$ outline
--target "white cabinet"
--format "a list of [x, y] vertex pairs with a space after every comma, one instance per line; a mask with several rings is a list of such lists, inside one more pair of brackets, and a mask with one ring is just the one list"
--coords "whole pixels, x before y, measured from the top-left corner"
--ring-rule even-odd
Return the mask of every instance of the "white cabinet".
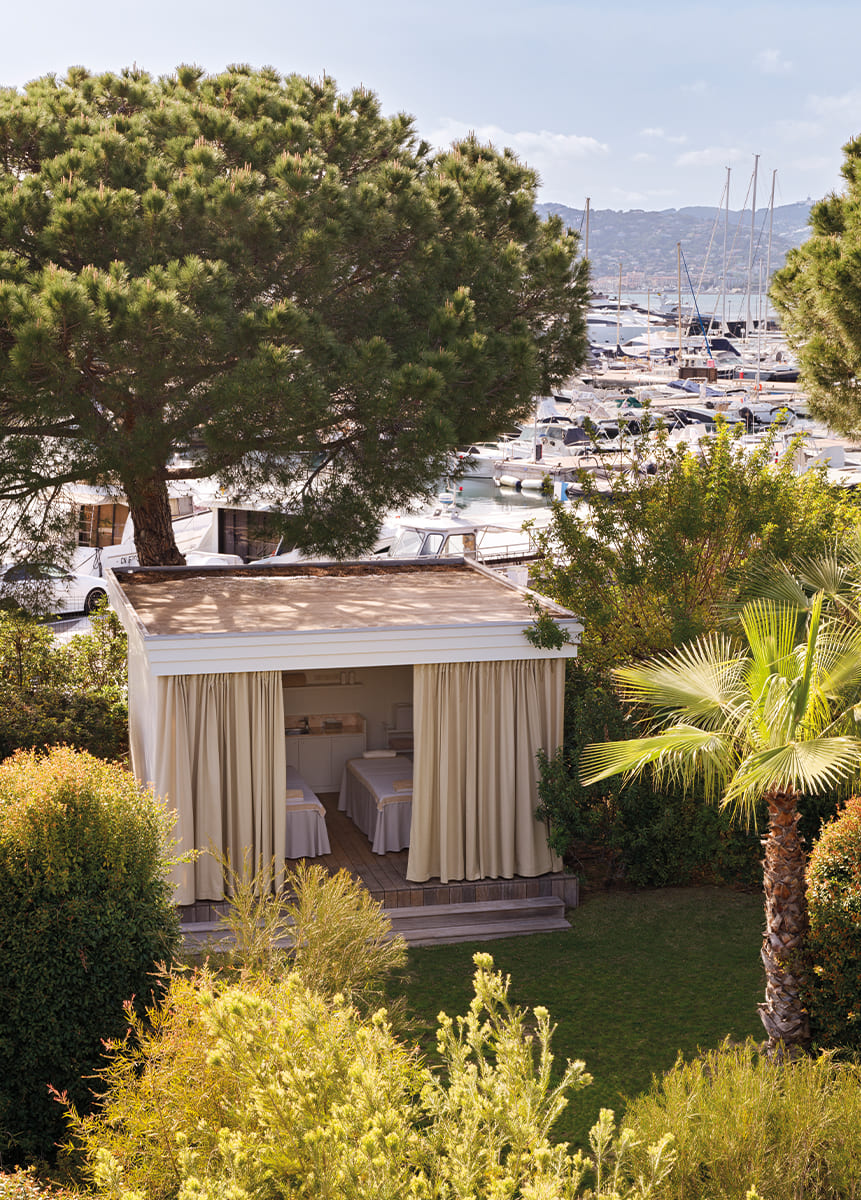
[[366, 737], [363, 719], [360, 724], [346, 723], [342, 731], [330, 732], [314, 727], [314, 718], [311, 718], [312, 726], [310, 733], [286, 736], [286, 749], [287, 765], [295, 768], [314, 792], [336, 792], [340, 789], [341, 779], [346, 762], [352, 758], [361, 757], [366, 748]]

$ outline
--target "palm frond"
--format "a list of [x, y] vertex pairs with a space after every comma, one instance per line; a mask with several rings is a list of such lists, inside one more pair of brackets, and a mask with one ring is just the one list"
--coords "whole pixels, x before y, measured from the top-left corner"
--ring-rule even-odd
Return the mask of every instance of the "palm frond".
[[861, 766], [861, 737], [819, 737], [810, 741], [798, 740], [745, 756], [724, 793], [723, 804], [746, 811], [770, 788], [792, 788], [797, 791], [815, 794], [834, 788], [856, 776]]
[[848, 627], [842, 622], [823, 619], [822, 630], [817, 640], [817, 685], [829, 698], [837, 698], [848, 689], [856, 689], [861, 680], [861, 626]]
[[790, 606], [767, 600], [754, 600], [744, 605], [740, 614], [740, 620], [747, 640], [751, 658], [764, 677], [784, 673], [797, 641], [797, 611]]
[[732, 776], [735, 766], [733, 741], [717, 732], [687, 724], [680, 723], [649, 737], [625, 741], [591, 744], [584, 749], [580, 763], [580, 776], [582, 785], [590, 785], [619, 774], [634, 776], [651, 766], [660, 778], [687, 786], [698, 778], [703, 780], [707, 794], [716, 794]]
[[[741, 585], [741, 589], [745, 602], [760, 600], [772, 602], [792, 609], [798, 614], [807, 612], [809, 608], [810, 596], [800, 581], [784, 563], [774, 559], [769, 559], [765, 561], [759, 560], [744, 569]], [[737, 616], [737, 609], [733, 609], [733, 615]]]
[[811, 700], [811, 686], [814, 681], [814, 671], [823, 600], [823, 592], [818, 592], [813, 598], [811, 606], [809, 627], [805, 645], [800, 648], [803, 652], [803, 660], [801, 664], [801, 672], [795, 683], [793, 690], [793, 704], [791, 718], [793, 727], [791, 732], [794, 737], [795, 730], [807, 711]]
[[618, 669], [614, 674], [621, 684], [627, 699], [647, 704], [661, 714], [669, 714], [684, 721], [693, 721], [713, 729], [720, 728], [742, 699], [745, 661], [744, 656], [739, 654], [730, 638], [713, 634], [660, 656], [651, 663]]
[[858, 573], [858, 564], [851, 562], [835, 548], [825, 552], [817, 558], [800, 559], [796, 565], [800, 584], [811, 593], [821, 592], [831, 601], [850, 603], [853, 597]]

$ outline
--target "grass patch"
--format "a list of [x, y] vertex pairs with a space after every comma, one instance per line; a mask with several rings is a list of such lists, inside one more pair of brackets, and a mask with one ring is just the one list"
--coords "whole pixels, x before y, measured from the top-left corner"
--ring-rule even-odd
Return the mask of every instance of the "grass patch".
[[511, 998], [521, 1006], [545, 1005], [557, 1026], [552, 1046], [558, 1061], [584, 1059], [594, 1085], [575, 1095], [556, 1129], [557, 1137], [583, 1146], [601, 1107], [611, 1107], [621, 1116], [626, 1101], [648, 1088], [652, 1077], [671, 1068], [680, 1052], [686, 1057], [717, 1047], [727, 1035], [736, 1040], [765, 1037], [756, 1008], [764, 987], [759, 951], [763, 920], [761, 896], [714, 888], [680, 889], [610, 893], [594, 897], [570, 915], [572, 931], [480, 943], [411, 949], [405, 974], [392, 986], [404, 998], [424, 1050], [433, 1056], [437, 1015], [442, 1009], [450, 1015], [465, 1013], [471, 997], [472, 956], [478, 948], [490, 951], [498, 968], [512, 976]]

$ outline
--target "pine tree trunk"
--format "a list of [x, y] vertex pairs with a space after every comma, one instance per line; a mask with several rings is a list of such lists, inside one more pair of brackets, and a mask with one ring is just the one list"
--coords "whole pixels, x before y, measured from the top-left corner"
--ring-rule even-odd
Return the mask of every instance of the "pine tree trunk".
[[163, 479], [148, 479], [126, 487], [129, 509], [134, 524], [134, 537], [138, 560], [140, 566], [173, 565], [185, 565], [185, 560], [178, 550], [174, 537], [167, 486]]
[[766, 976], [765, 1002], [758, 1008], [768, 1036], [768, 1051], [770, 1055], [794, 1057], [808, 1048], [810, 1039], [808, 1015], [803, 1005], [800, 993], [801, 956], [808, 926], [805, 887], [805, 855], [798, 829], [797, 793], [793, 789], [769, 791], [765, 796], [769, 814], [769, 832], [763, 840], [765, 855], [763, 864], [766, 924], [761, 954]]

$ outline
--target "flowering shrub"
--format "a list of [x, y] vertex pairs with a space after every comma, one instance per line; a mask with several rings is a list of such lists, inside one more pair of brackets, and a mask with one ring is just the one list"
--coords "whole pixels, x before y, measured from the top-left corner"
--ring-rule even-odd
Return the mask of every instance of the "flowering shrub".
[[382, 1009], [366, 1019], [340, 997], [324, 999], [293, 973], [273, 981], [259, 975], [220, 991], [209, 972], [172, 978], [165, 1004], [152, 1013], [150, 1029], [136, 1022], [132, 1035], [103, 1073], [106, 1103], [89, 1117], [72, 1117], [72, 1132], [85, 1155], [90, 1183], [98, 1195], [115, 1200], [192, 1200], [290, 1197], [294, 1200], [571, 1200], [583, 1196], [644, 1197], [671, 1170], [673, 1158], [668, 1139], [660, 1139], [646, 1155], [648, 1165], [635, 1182], [627, 1182], [626, 1163], [634, 1144], [628, 1133], [616, 1137], [612, 1113], [604, 1112], [593, 1133], [593, 1156], [569, 1155], [566, 1145], [551, 1142], [552, 1127], [570, 1091], [590, 1082], [582, 1063], [569, 1063], [556, 1084], [551, 1081], [550, 1020], [546, 1010], [522, 1011], [509, 1004], [507, 980], [494, 970], [490, 955], [475, 955], [474, 999], [466, 1016], [453, 1021], [441, 1014], [438, 1041], [444, 1068], [436, 1074], [394, 1035]]
[[65, 1093], [84, 1109], [91, 1101], [91, 1077], [104, 1060], [102, 1039], [122, 1034], [126, 1028], [125, 1001], [143, 1005], [153, 992], [155, 964], [170, 957], [178, 942], [178, 923], [167, 875], [168, 818], [162, 805], [121, 767], [63, 746], [43, 755], [22, 751], [0, 765], [0, 1145], [3, 1161], [50, 1155], [63, 1129], [63, 1109], [49, 1094], [50, 1087]]
[[810, 856], [807, 875], [807, 893], [810, 927], [807, 945], [809, 965], [806, 995], [814, 1037], [823, 1046], [861, 1050], [861, 797], [851, 797], [837, 817], [825, 827]]
[[0, 1200], [72, 1200], [74, 1193], [58, 1187], [43, 1184], [35, 1177], [31, 1171], [16, 1170], [10, 1173], [0, 1172]]

